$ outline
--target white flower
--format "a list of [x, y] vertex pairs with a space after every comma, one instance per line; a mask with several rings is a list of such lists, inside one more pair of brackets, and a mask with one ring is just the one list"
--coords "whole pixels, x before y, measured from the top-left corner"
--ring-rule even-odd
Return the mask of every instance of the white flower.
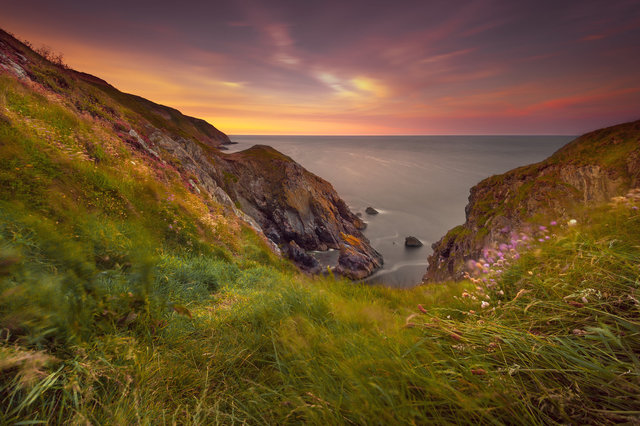
[[491, 304], [485, 301], [482, 301], [481, 306], [482, 309], [488, 308], [490, 305]]
[[568, 221], [568, 226], [573, 226], [577, 225], [577, 221], [578, 220], [572, 219]]

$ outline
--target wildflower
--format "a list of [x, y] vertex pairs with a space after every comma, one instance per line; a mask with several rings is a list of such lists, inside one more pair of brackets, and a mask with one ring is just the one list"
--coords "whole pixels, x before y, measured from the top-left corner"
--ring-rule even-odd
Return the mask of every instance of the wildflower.
[[545, 231], [547, 230], [546, 226], [541, 225], [540, 227], [539, 225], [539, 230], [541, 231]]
[[485, 301], [482, 301], [481, 304], [481, 308], [484, 309], [488, 308], [490, 305], [491, 304]]
[[469, 293], [467, 293], [466, 291], [464, 292], [460, 295], [464, 298], [470, 297]]
[[550, 238], [548, 235], [544, 237], [545, 240], [549, 240]]
[[501, 289], [497, 291], [497, 294], [501, 296], [505, 295], [504, 294], [504, 291]]
[[543, 242], [546, 241], [542, 238], [539, 238], [538, 240], [539, 242]]
[[550, 222], [550, 226], [556, 226], [557, 224], [557, 223], [555, 220]]
[[577, 221], [576, 219], [572, 219], [570, 220], [569, 220], [567, 224], [571, 227], [577, 225]]

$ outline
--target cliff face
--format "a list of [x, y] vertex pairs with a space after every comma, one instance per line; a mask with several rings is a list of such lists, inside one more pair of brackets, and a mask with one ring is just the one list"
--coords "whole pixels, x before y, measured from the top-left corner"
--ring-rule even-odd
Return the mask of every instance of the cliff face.
[[519, 229], [528, 220], [537, 214], [550, 215], [561, 218], [566, 217], [574, 205], [602, 202], [640, 185], [640, 120], [588, 133], [571, 142], [542, 162], [512, 170], [504, 174], [493, 176], [482, 181], [471, 189], [466, 211], [466, 222], [450, 231], [440, 240], [433, 245], [433, 253], [429, 258], [429, 266], [423, 280], [433, 282], [461, 279], [466, 260], [479, 258], [482, 248], [505, 241], [513, 230]]
[[[303, 269], [318, 273], [320, 265], [303, 250], [341, 249], [341, 256], [336, 272], [351, 278], [363, 278], [382, 265], [382, 259], [360, 232], [364, 225], [348, 208], [329, 183], [310, 173], [289, 158], [268, 147], [257, 147], [244, 153], [226, 155], [222, 151], [229, 138], [222, 132], [203, 120], [186, 116], [175, 109], [154, 103], [138, 96], [123, 93], [97, 77], [68, 69], [43, 57], [7, 33], [0, 30], [0, 73], [17, 80], [30, 91], [58, 104], [64, 109], [103, 126], [108, 135], [118, 138], [155, 168], [177, 173], [186, 187], [203, 198], [212, 200], [225, 207], [226, 214], [238, 217], [252, 226], [279, 253], [278, 244], [287, 249], [287, 253]], [[93, 141], [92, 145], [99, 145], [101, 141]]]
[[309, 172], [290, 158], [267, 146], [259, 145], [238, 153], [222, 156], [217, 164], [223, 187], [236, 203], [259, 223], [267, 237], [281, 246], [295, 241], [295, 246], [289, 247], [289, 255], [304, 268], [310, 270], [318, 269], [310, 258], [300, 256], [297, 247], [307, 250], [341, 249], [337, 272], [354, 279], [364, 278], [382, 265], [382, 258], [360, 231], [366, 227], [360, 218], [354, 215], [328, 182]]

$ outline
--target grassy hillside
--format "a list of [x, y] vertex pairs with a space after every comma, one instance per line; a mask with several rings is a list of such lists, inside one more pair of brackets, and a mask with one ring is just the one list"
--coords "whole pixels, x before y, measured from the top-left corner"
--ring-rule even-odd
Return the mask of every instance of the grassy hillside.
[[515, 255], [501, 271], [494, 265], [482, 279], [401, 291], [300, 276], [282, 265], [207, 252], [203, 247], [186, 253], [152, 246], [154, 236], [133, 224], [93, 221], [91, 215], [78, 217], [81, 225], [71, 232], [39, 214], [3, 204], [0, 265], [0, 320], [3, 326], [0, 350], [0, 390], [3, 421], [140, 424], [277, 423], [511, 423], [611, 423], [637, 420], [640, 413], [640, 309], [639, 298], [640, 218], [637, 200], [618, 200], [618, 204], [585, 211], [575, 227], [554, 226], [543, 239]]
[[430, 258], [425, 281], [442, 281], [461, 278], [468, 259], [477, 259], [484, 247], [509, 242], [512, 233], [527, 227], [530, 221], [547, 216], [554, 216], [566, 220], [584, 205], [597, 205], [640, 185], [640, 120], [593, 131], [577, 138], [543, 161], [514, 169], [502, 174], [492, 176], [471, 187], [465, 223], [451, 230], [439, 241], [433, 245], [434, 251]]
[[[640, 295], [640, 218], [637, 192], [579, 214], [576, 226], [546, 224], [499, 258], [494, 252], [468, 280], [401, 291], [354, 284], [340, 279], [308, 277], [274, 254], [258, 234], [220, 204], [195, 190], [181, 164], [153, 160], [148, 151], [123, 139], [114, 116], [141, 123], [145, 118], [130, 105], [115, 102], [96, 87], [72, 79], [62, 84], [53, 70], [51, 83], [67, 94], [0, 72], [0, 424], [232, 424], [553, 423], [615, 423], [640, 421]], [[95, 114], [71, 102], [78, 91], [95, 91]], [[188, 125], [175, 124], [189, 134]]]

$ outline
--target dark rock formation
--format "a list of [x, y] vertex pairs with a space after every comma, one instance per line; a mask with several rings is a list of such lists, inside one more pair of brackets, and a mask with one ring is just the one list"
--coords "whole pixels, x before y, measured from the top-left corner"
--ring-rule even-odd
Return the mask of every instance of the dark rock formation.
[[338, 261], [338, 265], [334, 271], [351, 279], [357, 280], [362, 279], [370, 275], [383, 265], [383, 259], [381, 255], [371, 247], [368, 241], [363, 236], [361, 240], [354, 237], [348, 236], [345, 240], [345, 244], [341, 245], [340, 250], [340, 255]]
[[311, 255], [297, 245], [295, 241], [290, 241], [287, 247], [287, 253], [288, 257], [296, 263], [299, 267], [307, 272], [313, 274], [318, 274], [321, 270], [321, 266], [319, 262]]
[[374, 208], [369, 206], [365, 210], [366, 213], [370, 215], [376, 215], [380, 213], [375, 209]]
[[421, 247], [424, 245], [423, 244], [420, 240], [415, 237], [411, 236], [409, 236], [405, 238], [405, 246], [408, 247], [414, 248], [417, 247]]
[[[368, 275], [382, 265], [381, 255], [371, 247], [368, 241], [360, 231], [365, 227], [364, 222], [350, 211], [346, 204], [328, 182], [309, 172], [290, 158], [270, 147], [259, 145], [244, 151], [221, 156], [216, 164], [218, 172], [218, 182], [243, 211], [256, 220], [268, 238], [278, 244], [288, 244], [291, 240], [304, 250], [314, 250], [341, 249], [341, 256], [337, 272], [351, 278], [358, 278]], [[355, 257], [359, 258], [357, 262], [348, 260]]]
[[484, 180], [472, 188], [466, 210], [466, 223], [450, 230], [441, 240], [432, 245], [434, 252], [429, 258], [429, 265], [424, 280], [433, 282], [461, 279], [466, 260], [480, 258], [482, 248], [505, 241], [510, 235], [512, 230], [518, 230], [535, 214], [553, 215], [557, 218], [566, 218], [573, 206], [606, 201], [614, 196], [623, 194], [640, 184], [640, 120], [592, 132], [578, 138], [559, 150], [547, 159], [539, 163], [515, 169], [501, 175], [496, 175]]
[[[382, 264], [381, 258], [360, 232], [365, 226], [364, 222], [352, 213], [330, 184], [307, 171], [288, 157], [269, 147], [257, 147], [235, 154], [225, 154], [219, 149], [225, 145], [233, 144], [226, 135], [205, 121], [184, 115], [178, 110], [152, 102], [141, 97], [121, 92], [100, 78], [72, 70], [58, 63], [54, 63], [34, 52], [28, 46], [0, 29], [0, 73], [7, 74], [55, 94], [66, 107], [82, 114], [88, 114], [102, 122], [135, 151], [143, 154], [144, 159], [158, 169], [178, 173], [187, 188], [202, 197], [209, 197], [223, 206], [227, 214], [239, 217], [255, 229], [276, 252], [280, 253], [277, 243], [287, 250], [287, 254], [306, 271], [313, 271], [316, 266], [304, 250], [324, 250], [331, 248], [343, 250], [345, 258], [357, 256], [358, 262], [344, 260], [339, 272], [346, 276], [357, 277], [370, 273]], [[0, 111], [0, 125], [4, 116]]]

